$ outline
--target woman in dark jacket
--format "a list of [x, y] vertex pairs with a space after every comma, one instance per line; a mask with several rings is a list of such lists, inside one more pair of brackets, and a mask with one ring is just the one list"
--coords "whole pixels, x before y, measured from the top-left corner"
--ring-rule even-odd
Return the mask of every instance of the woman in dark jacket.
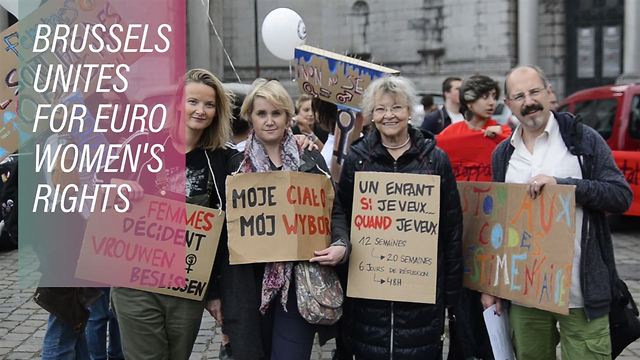
[[[231, 338], [234, 360], [253, 360], [263, 358], [275, 360], [287, 359], [296, 360], [310, 358], [315, 332], [327, 333], [330, 327], [313, 325], [302, 318], [297, 307], [295, 279], [292, 275], [295, 262], [275, 262], [266, 264], [228, 265], [223, 272], [222, 301], [225, 331]], [[239, 167], [239, 172], [301, 171], [331, 176], [319, 151], [305, 151], [297, 144], [289, 125], [293, 114], [293, 102], [280, 82], [260, 79], [254, 83], [254, 88], [245, 99], [241, 109], [241, 116], [251, 121], [253, 129], [250, 135]], [[334, 266], [344, 258], [347, 248], [347, 242], [334, 242], [326, 249], [317, 251], [311, 261], [323, 265]]]
[[[141, 198], [144, 193], [217, 209], [224, 209], [225, 178], [230, 171], [229, 160], [237, 151], [225, 147], [230, 135], [230, 123], [232, 106], [231, 95], [225, 91], [220, 81], [207, 70], [194, 69], [187, 72], [184, 83], [176, 97], [177, 118], [169, 134], [161, 133], [158, 139], [146, 139], [164, 145], [162, 170], [156, 173], [145, 170], [135, 174], [134, 180], [120, 180], [132, 186], [131, 199]], [[228, 252], [226, 246], [226, 232], [223, 228], [216, 258], [204, 301], [198, 301], [135, 289], [116, 287], [111, 290], [112, 303], [116, 311], [123, 347], [126, 359], [188, 359], [198, 334], [203, 312], [206, 308], [215, 317], [220, 311], [219, 291], [217, 278], [221, 272], [218, 268]]]
[[441, 179], [440, 198], [440, 228], [438, 236], [437, 285], [435, 304], [429, 304], [349, 298], [350, 304], [345, 310], [344, 336], [345, 342], [357, 359], [436, 359], [441, 358], [445, 307], [453, 304], [462, 287], [462, 249], [461, 242], [462, 220], [460, 202], [455, 180], [447, 155], [435, 146], [433, 135], [408, 126], [416, 100], [414, 87], [409, 80], [401, 77], [386, 77], [374, 81], [365, 92], [362, 106], [364, 118], [373, 122], [374, 127], [371, 132], [352, 146], [343, 166], [334, 208], [332, 231], [334, 238], [349, 239], [355, 171], [389, 172], [439, 175]]

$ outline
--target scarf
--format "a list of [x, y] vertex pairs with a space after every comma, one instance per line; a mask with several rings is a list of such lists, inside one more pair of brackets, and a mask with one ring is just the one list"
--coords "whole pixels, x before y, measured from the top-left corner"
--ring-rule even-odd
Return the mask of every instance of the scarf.
[[[262, 283], [260, 313], [265, 314], [273, 299], [280, 293], [281, 297], [281, 304], [286, 312], [287, 302], [293, 267], [293, 262], [273, 262], [265, 265]], [[247, 140], [247, 144], [245, 150], [245, 155], [241, 170], [246, 173], [257, 172], [267, 172], [271, 171], [270, 161], [263, 144], [255, 138], [255, 133], [253, 130]], [[300, 152], [296, 140], [289, 128], [284, 135], [280, 148], [282, 159], [282, 170], [287, 171], [297, 171], [300, 164]]]

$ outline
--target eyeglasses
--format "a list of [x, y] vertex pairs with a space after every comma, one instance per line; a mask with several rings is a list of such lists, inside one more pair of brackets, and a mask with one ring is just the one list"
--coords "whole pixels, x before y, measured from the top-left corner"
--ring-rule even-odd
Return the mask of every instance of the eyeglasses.
[[389, 108], [390, 107], [379, 106], [374, 108], [373, 113], [374, 115], [379, 116], [384, 116], [389, 110], [392, 114], [396, 115], [400, 114], [404, 110], [405, 110], [406, 106], [400, 105], [393, 105], [393, 106]]
[[[545, 89], [546, 88], [535, 88], [528, 91], [528, 94], [530, 98], [535, 99], [542, 94]], [[521, 92], [516, 94], [510, 98], [507, 99], [509, 100], [518, 103], [523, 102], [526, 98], [526, 93]]]

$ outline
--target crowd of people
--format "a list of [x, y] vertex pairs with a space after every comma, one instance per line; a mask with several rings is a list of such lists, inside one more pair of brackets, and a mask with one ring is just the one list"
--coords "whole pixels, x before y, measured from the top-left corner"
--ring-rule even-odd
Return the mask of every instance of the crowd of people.
[[[199, 301], [122, 287], [97, 289], [93, 292], [65, 289], [67, 297], [71, 292], [74, 302], [58, 301], [60, 307], [74, 305], [88, 310], [85, 318], [73, 324], [52, 310], [42, 354], [43, 359], [189, 359], [205, 310], [215, 318], [224, 333], [220, 359], [255, 360], [309, 359], [316, 333], [322, 342], [336, 338], [335, 359], [441, 359], [446, 312], [458, 314], [458, 328], [470, 327], [465, 319], [477, 319], [482, 309], [497, 303], [499, 312], [509, 310], [517, 359], [555, 359], [556, 344], [562, 343], [562, 359], [610, 359], [611, 350], [608, 315], [616, 273], [611, 240], [605, 217], [606, 212], [621, 213], [629, 207], [633, 195], [603, 139], [593, 130], [581, 124], [570, 114], [553, 112], [553, 91], [543, 72], [535, 66], [518, 66], [508, 72], [504, 86], [504, 101], [517, 121], [502, 125], [492, 118], [501, 92], [498, 82], [481, 74], [464, 79], [450, 76], [443, 83], [444, 104], [440, 109], [425, 101], [431, 109], [420, 126], [411, 126], [413, 111], [420, 101], [411, 80], [398, 76], [378, 78], [366, 88], [360, 110], [368, 129], [351, 145], [338, 179], [333, 179], [336, 191], [331, 222], [331, 243], [326, 249], [317, 249], [309, 262], [336, 272], [345, 290], [351, 244], [350, 234], [355, 175], [358, 171], [439, 175], [441, 180], [437, 264], [436, 297], [433, 304], [351, 298], [344, 299], [342, 319], [332, 325], [311, 324], [299, 313], [294, 271], [301, 261], [230, 265], [226, 229], [223, 228], [205, 300]], [[214, 74], [201, 68], [188, 71], [177, 96], [180, 110], [170, 130], [146, 141], [168, 144], [164, 173], [142, 173], [131, 179], [119, 179], [131, 185], [133, 198], [154, 194], [216, 209], [225, 209], [225, 180], [229, 174], [281, 171], [298, 171], [330, 176], [337, 111], [335, 105], [301, 94], [296, 102], [277, 80], [256, 79], [234, 118], [233, 97]], [[537, 198], [549, 183], [576, 185], [576, 230], [569, 315], [560, 315], [514, 303], [486, 294], [464, 294], [463, 284], [462, 212], [455, 177], [448, 155], [438, 147], [437, 136], [478, 133], [494, 140], [493, 181], [528, 184], [531, 198]], [[485, 334], [466, 332], [464, 341], [449, 341], [456, 359], [492, 357]], [[160, 181], [158, 177], [170, 178], [186, 162], [186, 184]], [[60, 292], [40, 288], [42, 301], [63, 297]]]

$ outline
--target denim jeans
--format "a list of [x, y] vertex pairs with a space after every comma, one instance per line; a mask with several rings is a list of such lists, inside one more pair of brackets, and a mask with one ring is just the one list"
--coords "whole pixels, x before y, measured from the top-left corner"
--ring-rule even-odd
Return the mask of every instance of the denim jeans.
[[73, 331], [72, 327], [68, 325], [53, 315], [49, 315], [48, 324], [43, 343], [42, 356], [42, 360], [90, 360], [86, 338], [83, 332], [77, 333]]
[[[117, 320], [109, 305], [110, 293], [110, 288], [103, 288], [103, 294], [96, 302], [91, 305], [89, 309], [90, 313], [85, 332], [88, 344], [89, 352], [92, 360], [120, 359], [124, 359], [120, 339], [120, 335]], [[109, 342], [107, 348], [107, 332]]]

